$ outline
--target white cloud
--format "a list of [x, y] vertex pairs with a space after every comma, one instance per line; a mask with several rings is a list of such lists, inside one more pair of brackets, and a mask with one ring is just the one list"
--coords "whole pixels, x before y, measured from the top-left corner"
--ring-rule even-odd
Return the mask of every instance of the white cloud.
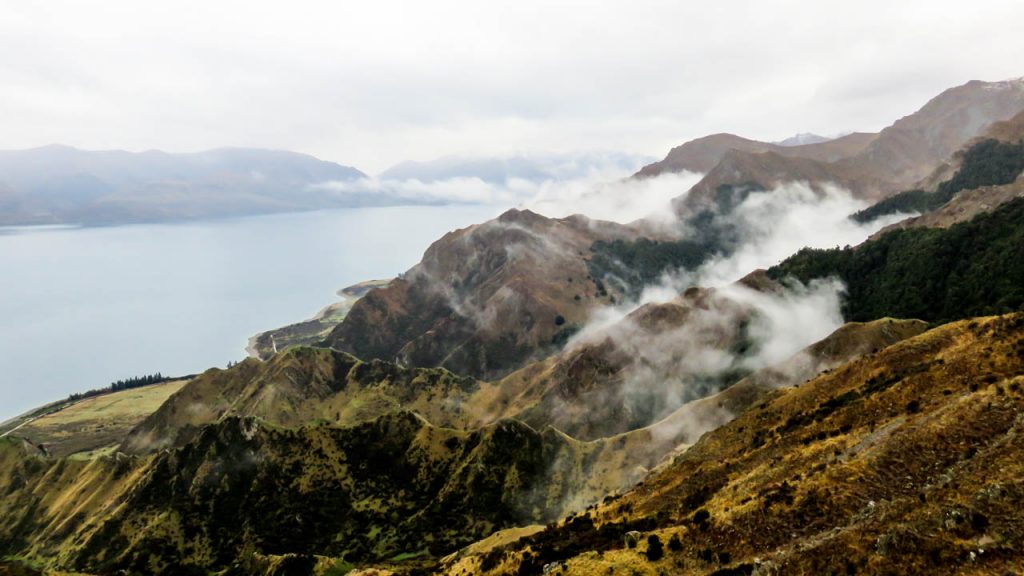
[[416, 179], [397, 180], [374, 178], [322, 183], [315, 188], [343, 195], [366, 194], [395, 198], [413, 203], [466, 203], [489, 204], [525, 208], [550, 217], [563, 217], [575, 214], [583, 214], [591, 218], [627, 223], [652, 215], [657, 219], [671, 213], [670, 206], [671, 199], [684, 193], [701, 178], [696, 174], [667, 174], [654, 178], [639, 180], [625, 178], [630, 171], [594, 169], [583, 176], [571, 179], [548, 179], [533, 181], [514, 177], [503, 182], [491, 182], [475, 177], [460, 177], [426, 182]]
[[728, 257], [716, 258], [696, 271], [694, 281], [707, 286], [719, 286], [737, 280], [753, 270], [772, 266], [804, 247], [829, 248], [859, 244], [884, 226], [906, 218], [908, 214], [892, 214], [864, 224], [854, 221], [847, 216], [869, 206], [865, 201], [854, 198], [849, 192], [829, 185], [819, 194], [803, 183], [790, 183], [766, 192], [753, 193], [738, 206], [728, 218], [742, 235], [738, 249]]
[[562, 217], [578, 212], [595, 219], [607, 220], [622, 223], [627, 223], [649, 216], [657, 220], [672, 213], [670, 205], [672, 199], [685, 193], [700, 180], [701, 175], [691, 173], [663, 174], [656, 178], [603, 181], [591, 179], [576, 180], [564, 182], [547, 181], [529, 189], [531, 195], [521, 205], [545, 216]]

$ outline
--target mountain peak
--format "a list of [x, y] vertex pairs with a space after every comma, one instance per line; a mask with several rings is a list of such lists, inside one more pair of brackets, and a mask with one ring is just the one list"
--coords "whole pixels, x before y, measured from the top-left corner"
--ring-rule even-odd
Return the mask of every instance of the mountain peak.
[[782, 146], [787, 147], [821, 143], [832, 140], [832, 138], [806, 132], [804, 133], [800, 133], [773, 143]]

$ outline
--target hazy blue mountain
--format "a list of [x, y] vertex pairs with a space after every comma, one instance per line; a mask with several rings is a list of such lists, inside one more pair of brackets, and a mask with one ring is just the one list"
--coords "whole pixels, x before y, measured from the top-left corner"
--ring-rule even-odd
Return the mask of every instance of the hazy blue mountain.
[[134, 153], [122, 151], [86, 151], [66, 146], [53, 145], [28, 150], [0, 151], [0, 225], [69, 223], [106, 224], [146, 221], [162, 221], [279, 212], [343, 206], [381, 205], [396, 202], [372, 194], [336, 193], [328, 183], [362, 178], [364, 174], [354, 168], [320, 160], [308, 155], [285, 151], [236, 148], [226, 148], [194, 153], [174, 154], [157, 151]]

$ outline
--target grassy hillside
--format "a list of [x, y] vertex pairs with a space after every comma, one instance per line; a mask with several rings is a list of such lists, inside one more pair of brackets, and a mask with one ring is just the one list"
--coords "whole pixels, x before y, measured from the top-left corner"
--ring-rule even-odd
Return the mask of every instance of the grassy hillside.
[[420, 263], [384, 288], [373, 290], [356, 302], [342, 323], [325, 339], [324, 345], [349, 352], [363, 359], [377, 358], [422, 367], [442, 366], [457, 373], [484, 379], [498, 379], [530, 362], [554, 353], [588, 318], [592, 310], [606, 306], [615, 297], [587, 276], [588, 249], [595, 241], [635, 236], [632, 228], [608, 222], [594, 221], [580, 215], [554, 220], [526, 210], [511, 209], [495, 219], [447, 234], [429, 247]]
[[[229, 370], [211, 370], [181, 388], [132, 433], [125, 445], [141, 455], [129, 457], [115, 451], [86, 460], [53, 458], [15, 436], [0, 446], [0, 512], [12, 521], [0, 529], [0, 554], [13, 554], [53, 567], [104, 572], [122, 568], [134, 573], [171, 573], [228, 568], [246, 573], [272, 573], [284, 558], [304, 558], [306, 573], [314, 566], [384, 564], [406, 571], [431, 566], [448, 553], [505, 528], [551, 521], [633, 486], [668, 454], [771, 392], [774, 386], [815, 374], [824, 367], [919, 333], [919, 322], [886, 320], [871, 324], [847, 326], [783, 364], [758, 374], [717, 396], [684, 406], [669, 418], [649, 427], [583, 443], [549, 426], [535, 428], [492, 412], [489, 421], [469, 426], [469, 415], [490, 411], [496, 386], [454, 376], [441, 369], [405, 369], [378, 361], [363, 363], [342, 352], [298, 347], [279, 354], [266, 364], [250, 359]], [[97, 414], [112, 417], [142, 388], [90, 400], [59, 416], [64, 424], [96, 422]], [[401, 407], [410, 406], [461, 427], [437, 426]], [[125, 413], [136, 414], [156, 398], [151, 394]], [[507, 543], [510, 531], [487, 541]], [[172, 442], [152, 444], [156, 437], [173, 438]]]
[[104, 573], [122, 569], [144, 574], [235, 568], [245, 574], [251, 556], [316, 555], [357, 563], [417, 558], [428, 562], [505, 527], [552, 521], [565, 512], [576, 487], [592, 483], [595, 490], [607, 491], [595, 466], [602, 461], [602, 444], [584, 445], [553, 430], [536, 431], [516, 421], [504, 420], [470, 432], [437, 427], [409, 412], [397, 412], [351, 427], [309, 426], [291, 429], [273, 426], [255, 419], [231, 417], [206, 427], [183, 447], [143, 457], [103, 457], [88, 461], [46, 459], [16, 439], [5, 439], [0, 448], [0, 513], [7, 521], [0, 525], [0, 554], [18, 554], [54, 567]]
[[94, 451], [105, 449], [112, 450], [121, 442], [130, 430], [155, 411], [171, 396], [188, 383], [187, 379], [168, 382], [94, 396], [76, 401], [61, 409], [33, 419], [18, 429], [16, 434], [44, 447], [47, 452], [55, 456], [75, 455], [81, 457], [91, 456]]
[[455, 375], [443, 369], [405, 368], [378, 360], [363, 362], [348, 354], [330, 349], [295, 347], [274, 355], [267, 363], [249, 358], [230, 369], [211, 369], [198, 377], [131, 431], [121, 448], [128, 453], [146, 453], [156, 449], [184, 444], [201, 431], [202, 427], [230, 417], [257, 417], [273, 425], [291, 427], [329, 423], [344, 425], [358, 424], [398, 410], [415, 410], [437, 425], [461, 427], [467, 419], [461, 407], [461, 401], [481, 385], [475, 380]]
[[[1024, 541], [1024, 521], [1019, 512], [1024, 503], [1021, 414], [1024, 409], [1024, 314], [953, 322], [849, 363], [800, 386], [781, 391], [728, 424], [704, 436], [697, 444], [625, 495], [516, 542], [452, 560], [446, 574], [538, 574], [552, 562], [560, 574], [836, 574], [890, 573], [1003, 574], [1019, 569]], [[635, 545], [629, 546], [625, 534], [635, 529]]]

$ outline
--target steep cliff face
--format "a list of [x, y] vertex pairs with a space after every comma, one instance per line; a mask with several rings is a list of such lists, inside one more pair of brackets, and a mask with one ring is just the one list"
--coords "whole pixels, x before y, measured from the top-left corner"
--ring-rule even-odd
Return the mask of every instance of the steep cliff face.
[[333, 331], [324, 343], [364, 358], [379, 358], [417, 366], [441, 366], [459, 373], [484, 378], [501, 376], [531, 360], [540, 358], [557, 349], [575, 329], [582, 325], [595, 307], [607, 304], [615, 296], [589, 277], [586, 264], [594, 240], [634, 236], [629, 228], [579, 217], [553, 220], [528, 211], [511, 210], [495, 220], [448, 234], [429, 248], [420, 263], [386, 288], [372, 291], [355, 304], [343, 323]]
[[[446, 573], [529, 574], [550, 563], [560, 563], [562, 574], [618, 573], [677, 574], [826, 573], [837, 568], [849, 573], [1001, 573], [1020, 565], [1024, 526], [1017, 510], [1024, 504], [1021, 417], [1024, 406], [1024, 314], [963, 321], [938, 328], [850, 362], [801, 386], [783, 390], [706, 436], [623, 497], [522, 540], [454, 561]], [[625, 545], [624, 534], [637, 529], [635, 549]]]

